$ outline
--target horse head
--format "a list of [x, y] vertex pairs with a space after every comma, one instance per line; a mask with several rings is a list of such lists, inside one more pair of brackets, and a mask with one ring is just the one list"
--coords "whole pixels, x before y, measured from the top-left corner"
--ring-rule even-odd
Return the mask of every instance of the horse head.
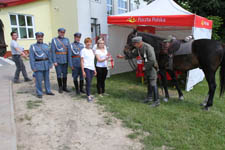
[[135, 29], [128, 35], [127, 40], [127, 42], [124, 48], [124, 53], [125, 55], [131, 51], [135, 48], [132, 43], [132, 38], [136, 37], [138, 33], [139, 32]]

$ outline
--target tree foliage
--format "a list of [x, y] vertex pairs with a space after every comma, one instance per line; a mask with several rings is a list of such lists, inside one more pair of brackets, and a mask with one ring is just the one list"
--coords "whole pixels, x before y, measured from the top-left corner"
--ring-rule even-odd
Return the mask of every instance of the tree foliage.
[[[214, 21], [213, 24], [213, 38], [216, 39], [221, 39], [225, 41], [225, 0], [173, 0], [176, 2], [182, 7], [187, 10], [191, 12], [201, 16], [206, 17]], [[143, 0], [149, 3], [153, 2], [155, 0]]]

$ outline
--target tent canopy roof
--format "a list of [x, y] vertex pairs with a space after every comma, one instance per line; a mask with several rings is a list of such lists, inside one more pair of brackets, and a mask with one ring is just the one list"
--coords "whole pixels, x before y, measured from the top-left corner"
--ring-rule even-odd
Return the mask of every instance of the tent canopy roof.
[[194, 14], [184, 9], [172, 0], [155, 0], [155, 1], [143, 8], [126, 13], [112, 16], [108, 16], [108, 24], [122, 25], [127, 26], [138, 26], [142, 25], [155, 26], [158, 28], [165, 26], [170, 27], [197, 27], [201, 28], [212, 29], [212, 21]]
[[126, 13], [118, 15], [114, 15], [117, 16], [149, 16], [149, 15], [153, 16], [170, 15], [191, 15], [192, 13], [184, 9], [172, 0], [155, 0], [155, 1], [143, 8], [139, 9]]

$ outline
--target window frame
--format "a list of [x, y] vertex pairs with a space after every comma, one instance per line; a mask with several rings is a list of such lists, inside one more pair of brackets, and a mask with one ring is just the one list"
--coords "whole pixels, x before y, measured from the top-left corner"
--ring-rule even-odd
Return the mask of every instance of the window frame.
[[[108, 0], [106, 0], [107, 2], [106, 1], [107, 5], [107, 16], [113, 15], [113, 5], [114, 1], [112, 0], [110, 1], [113, 3], [109, 4], [108, 5]], [[108, 8], [111, 8], [112, 10], [112, 14], [108, 14]]]
[[[126, 11], [122, 13], [127, 13], [129, 11], [128, 6], [128, 1], [126, 0], [118, 0], [117, 5], [117, 13], [119, 14], [123, 14], [118, 12], [121, 11], [119, 10]], [[120, 7], [119, 5], [119, 1], [127, 2], [126, 3], [126, 8]]]
[[[9, 13], [9, 18], [11, 30], [12, 32], [12, 28], [16, 28], [18, 33], [18, 39], [22, 40], [26, 39], [33, 39], [31, 40], [35, 39], [35, 23], [34, 16], [32, 15], [23, 14], [15, 13]], [[19, 23], [19, 15], [24, 16], [25, 18], [25, 26], [20, 26]], [[20, 28], [25, 28], [26, 30], [26, 34], [27, 38], [21, 38]], [[12, 15], [16, 16], [16, 25], [12, 25], [11, 15], [12, 17]], [[32, 26], [28, 26], [27, 17], [31, 17], [32, 22]], [[28, 31], [29, 29], [33, 29], [33, 37], [31, 38], [29, 37], [29, 33]]]

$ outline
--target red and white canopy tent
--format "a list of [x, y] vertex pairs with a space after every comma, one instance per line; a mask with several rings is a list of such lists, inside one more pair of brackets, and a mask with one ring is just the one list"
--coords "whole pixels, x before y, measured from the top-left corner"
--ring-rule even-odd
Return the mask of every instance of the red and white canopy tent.
[[[192, 33], [195, 39], [199, 39], [204, 38], [211, 39], [212, 31], [212, 21], [205, 18], [192, 13], [184, 9], [172, 0], [155, 0], [155, 1], [143, 8], [123, 14], [111, 16], [108, 16], [108, 20], [109, 28], [109, 37], [115, 26], [134, 28], [149, 28], [150, 32], [164, 37], [169, 36], [167, 35], [172, 34], [180, 38], [184, 38]], [[203, 72], [199, 69], [195, 69], [188, 72], [188, 80], [186, 86], [186, 90], [189, 91], [194, 85], [203, 80], [204, 76]], [[109, 38], [109, 47], [111, 42]], [[127, 32], [126, 37], [128, 33]], [[116, 29], [115, 30], [120, 30]]]

